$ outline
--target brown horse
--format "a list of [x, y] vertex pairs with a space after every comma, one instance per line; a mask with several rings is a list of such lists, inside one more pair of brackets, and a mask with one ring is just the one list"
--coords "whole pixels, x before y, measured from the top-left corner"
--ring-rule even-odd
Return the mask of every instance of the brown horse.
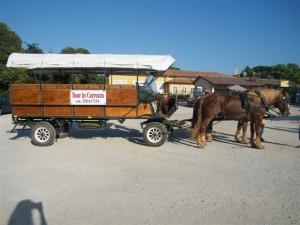
[[[251, 146], [257, 148], [263, 148], [260, 138], [261, 123], [269, 105], [273, 105], [279, 108], [280, 112], [286, 115], [289, 111], [288, 104], [289, 99], [287, 93], [280, 90], [270, 89], [261, 89], [257, 92], [251, 92], [247, 93], [248, 101], [248, 107], [244, 107], [244, 106], [239, 95], [216, 93], [210, 94], [199, 99], [197, 101], [194, 107], [194, 110], [192, 124], [192, 136], [197, 139], [198, 146], [202, 148], [206, 145], [206, 133], [208, 125], [217, 117], [220, 116], [224, 119], [228, 120], [251, 121]], [[254, 131], [256, 135], [256, 139], [254, 141]]]
[[[267, 109], [276, 107], [280, 110], [280, 114], [285, 115], [289, 114], [289, 112], [288, 111], [284, 111], [284, 106], [280, 106], [285, 103], [283, 102], [289, 103], [289, 97], [288, 93], [284, 89], [281, 94], [281, 100], [283, 101], [278, 101], [273, 94], [270, 94], [270, 91], [265, 91], [271, 89], [264, 89], [260, 88], [258, 89], [254, 89], [247, 93], [250, 99], [251, 102], [251, 98], [258, 96], [256, 95], [260, 95], [263, 97], [257, 100], [263, 100], [262, 104], [266, 104]], [[245, 144], [249, 143], [248, 139], [246, 135], [248, 126], [248, 120], [240, 120], [239, 122], [238, 120], [237, 130], [235, 134], [235, 138], [236, 142]], [[240, 136], [240, 132], [242, 129], [242, 137]], [[279, 91], [278, 89], [277, 92]]]

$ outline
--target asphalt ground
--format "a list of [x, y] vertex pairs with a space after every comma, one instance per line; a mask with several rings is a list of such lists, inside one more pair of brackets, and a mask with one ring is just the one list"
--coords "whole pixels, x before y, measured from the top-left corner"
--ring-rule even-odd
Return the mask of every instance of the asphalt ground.
[[[0, 224], [9, 225], [16, 224], [31, 225], [40, 223], [49, 225], [68, 224], [73, 225], [126, 224], [136, 225], [147, 224], [238, 224], [270, 224], [275, 225], [300, 224], [300, 167], [299, 128], [300, 113], [299, 108], [291, 107], [291, 117], [267, 120], [264, 134], [266, 150], [253, 149], [248, 145], [234, 143], [234, 136], [237, 121], [223, 121], [214, 125], [214, 141], [204, 149], [197, 148], [195, 140], [189, 137], [188, 128], [175, 130], [173, 138], [160, 147], [149, 147], [144, 144], [138, 120], [128, 120], [123, 124], [112, 121], [107, 129], [96, 131], [84, 131], [73, 128], [68, 138], [60, 139], [50, 147], [37, 147], [30, 144], [29, 129], [12, 133], [8, 132], [12, 128], [11, 115], [0, 116], [0, 198]], [[181, 106], [172, 119], [189, 119], [192, 114], [192, 108]]]

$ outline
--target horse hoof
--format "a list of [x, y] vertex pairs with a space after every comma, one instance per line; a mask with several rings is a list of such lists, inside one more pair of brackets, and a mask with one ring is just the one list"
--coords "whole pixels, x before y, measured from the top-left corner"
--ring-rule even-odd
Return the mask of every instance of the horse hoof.
[[208, 138], [207, 140], [206, 138], [206, 142], [212, 142], [213, 141], [212, 138]]
[[265, 147], [264, 146], [260, 144], [252, 143], [251, 146], [252, 148], [261, 149], [265, 149]]
[[242, 143], [242, 139], [237, 137], [235, 137], [235, 141], [238, 143]]
[[240, 143], [245, 144], [249, 144], [249, 141], [244, 139], [243, 141], [242, 139]]
[[198, 148], [204, 149], [205, 147], [205, 145], [203, 144], [198, 144]]

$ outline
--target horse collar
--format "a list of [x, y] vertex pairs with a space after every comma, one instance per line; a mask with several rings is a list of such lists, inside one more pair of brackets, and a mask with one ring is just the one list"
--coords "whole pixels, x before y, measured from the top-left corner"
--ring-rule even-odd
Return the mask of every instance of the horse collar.
[[266, 108], [267, 112], [268, 111], [270, 106], [267, 102], [266, 98], [258, 91], [260, 90], [255, 90], [255, 92], [258, 96], [258, 98], [259, 96], [263, 104]]

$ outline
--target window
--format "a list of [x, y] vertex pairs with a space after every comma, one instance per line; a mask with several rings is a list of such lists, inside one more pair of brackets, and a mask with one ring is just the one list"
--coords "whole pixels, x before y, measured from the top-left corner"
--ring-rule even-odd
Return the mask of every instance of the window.
[[[144, 81], [138, 81], [139, 86], [144, 86]], [[137, 85], [136, 84], [137, 81], [133, 81], [133, 83], [132, 81], [133, 85]]]
[[191, 88], [191, 93], [193, 93], [195, 88]]
[[185, 95], [186, 93], [186, 87], [182, 87], [182, 94]]
[[125, 80], [113, 80], [112, 84], [127, 84], [127, 81]]
[[173, 91], [172, 94], [177, 94], [177, 87], [173, 87]]
[[202, 87], [197, 87], [196, 91], [197, 89], [197, 92], [203, 92], [203, 91]]

